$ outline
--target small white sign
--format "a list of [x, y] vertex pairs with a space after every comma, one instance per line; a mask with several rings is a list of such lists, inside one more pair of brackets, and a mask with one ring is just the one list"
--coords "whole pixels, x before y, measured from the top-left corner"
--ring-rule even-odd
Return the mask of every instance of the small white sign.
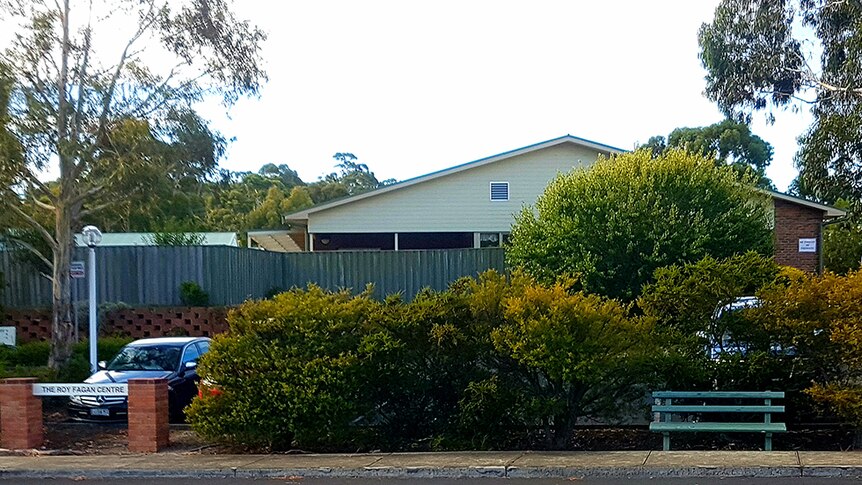
[[16, 327], [12, 326], [0, 326], [0, 344], [5, 345], [12, 346], [16, 346]]
[[124, 383], [120, 384], [81, 384], [75, 383], [71, 384], [61, 383], [48, 383], [44, 384], [33, 384], [33, 396], [65, 396], [80, 395], [103, 396], [128, 396], [128, 385]]
[[817, 238], [800, 238], [798, 245], [798, 251], [802, 253], [815, 253], [817, 250]]
[[72, 261], [70, 267], [70, 278], [85, 278], [86, 274], [85, 267], [85, 263], [82, 261]]

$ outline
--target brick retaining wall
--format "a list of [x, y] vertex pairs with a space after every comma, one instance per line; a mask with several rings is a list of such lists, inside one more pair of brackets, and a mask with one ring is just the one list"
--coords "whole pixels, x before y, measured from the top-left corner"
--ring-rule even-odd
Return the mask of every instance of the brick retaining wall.
[[[168, 336], [210, 336], [227, 331], [228, 327], [226, 319], [228, 307], [157, 307], [153, 308], [122, 309], [109, 312], [100, 319], [100, 335], [122, 335], [137, 339], [142, 338]], [[21, 343], [49, 340], [51, 332], [51, 313], [49, 309], [20, 310], [6, 309], [3, 325], [17, 327], [17, 341]], [[81, 335], [86, 336], [87, 317], [83, 316], [79, 319], [82, 327]]]

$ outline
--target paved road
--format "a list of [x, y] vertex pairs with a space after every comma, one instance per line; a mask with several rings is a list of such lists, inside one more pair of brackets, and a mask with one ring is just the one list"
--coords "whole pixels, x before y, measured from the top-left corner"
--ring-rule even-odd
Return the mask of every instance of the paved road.
[[803, 478], [799, 477], [781, 478], [728, 478], [624, 479], [608, 479], [590, 478], [573, 480], [565, 479], [498, 479], [490, 478], [466, 479], [318, 479], [295, 477], [286, 477], [278, 479], [106, 479], [54, 479], [50, 480], [38, 479], [0, 479], [0, 483], [14, 483], [18, 485], [79, 485], [83, 483], [90, 485], [279, 485], [291, 484], [324, 485], [552, 485], [569, 485], [576, 483], [588, 485], [736, 485], [862, 485], [862, 478]]

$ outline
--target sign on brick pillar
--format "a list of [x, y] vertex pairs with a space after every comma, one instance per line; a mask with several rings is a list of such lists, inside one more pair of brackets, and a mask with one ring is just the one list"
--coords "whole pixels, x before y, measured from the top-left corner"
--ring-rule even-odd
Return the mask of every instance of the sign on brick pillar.
[[128, 447], [131, 452], [152, 453], [158, 452], [169, 445], [169, 429], [168, 384], [166, 379], [129, 379], [128, 384]]
[[0, 384], [0, 446], [9, 449], [29, 449], [41, 446], [43, 442], [43, 420], [41, 399], [33, 395], [33, 384], [37, 382], [35, 378], [13, 378], [3, 380]]

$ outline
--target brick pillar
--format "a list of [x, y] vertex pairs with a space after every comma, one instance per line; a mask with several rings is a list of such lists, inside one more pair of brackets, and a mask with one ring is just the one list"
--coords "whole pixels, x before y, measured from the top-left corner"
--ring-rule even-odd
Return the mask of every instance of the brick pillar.
[[42, 403], [41, 399], [33, 395], [32, 386], [36, 382], [36, 378], [14, 378], [3, 380], [0, 386], [0, 446], [9, 449], [28, 449], [40, 447], [43, 442], [43, 426]]
[[168, 388], [167, 379], [129, 379], [128, 384], [128, 447], [130, 451], [142, 453], [155, 453], [168, 446], [169, 442], [169, 425]]

